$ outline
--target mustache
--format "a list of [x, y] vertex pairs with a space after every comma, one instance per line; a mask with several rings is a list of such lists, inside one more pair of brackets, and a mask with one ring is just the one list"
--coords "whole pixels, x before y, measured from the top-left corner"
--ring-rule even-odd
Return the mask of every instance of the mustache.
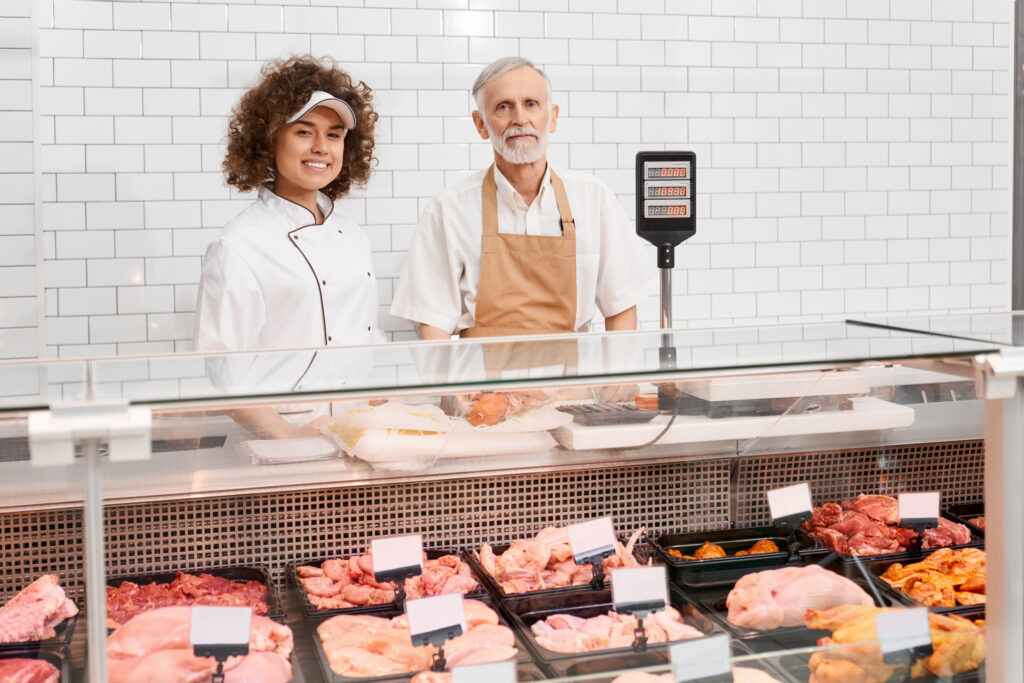
[[538, 131], [531, 126], [527, 125], [528, 126], [512, 126], [503, 134], [503, 141], [506, 142], [512, 137], [524, 135], [531, 135], [539, 139], [540, 136]]

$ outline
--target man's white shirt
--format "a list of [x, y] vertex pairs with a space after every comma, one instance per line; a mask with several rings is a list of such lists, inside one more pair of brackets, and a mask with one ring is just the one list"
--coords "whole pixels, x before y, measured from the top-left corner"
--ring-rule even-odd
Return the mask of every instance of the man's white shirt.
[[[417, 323], [423, 323], [455, 332], [474, 326], [481, 258], [482, 214], [481, 188], [485, 171], [480, 171], [440, 192], [428, 205], [419, 220], [391, 306], [391, 315]], [[556, 171], [563, 181], [576, 229], [576, 279], [577, 301], [575, 331], [585, 332], [598, 311], [606, 318], [626, 310], [657, 291], [658, 277], [654, 255], [645, 249], [611, 190], [593, 175]], [[498, 228], [500, 233], [557, 236], [561, 234], [561, 223], [548, 166], [537, 196], [529, 206], [496, 167], [495, 178], [497, 189]]]

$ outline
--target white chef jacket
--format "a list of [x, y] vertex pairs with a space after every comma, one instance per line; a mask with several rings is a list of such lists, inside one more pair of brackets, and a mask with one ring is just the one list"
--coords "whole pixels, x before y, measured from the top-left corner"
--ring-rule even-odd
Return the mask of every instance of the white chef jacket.
[[[440, 192], [421, 214], [390, 309], [393, 316], [417, 323], [423, 323], [454, 332], [473, 327], [480, 274], [482, 231], [482, 209], [481, 190], [485, 171], [480, 171]], [[557, 172], [564, 183], [576, 230], [577, 309], [574, 328], [578, 332], [586, 331], [598, 309], [604, 317], [620, 313], [658, 291], [658, 277], [655, 255], [647, 253], [612, 191], [593, 175]], [[495, 166], [499, 233], [559, 236], [561, 232], [560, 217], [551, 181], [549, 164], [536, 198], [529, 206]]]
[[[324, 224], [316, 224], [310, 211], [262, 187], [255, 202], [233, 218], [207, 250], [202, 269], [195, 318], [194, 348], [199, 351], [241, 350], [369, 344], [379, 340], [377, 288], [372, 266], [369, 240], [360, 226], [335, 214], [332, 200], [318, 192], [318, 206], [325, 217]], [[264, 371], [252, 372], [253, 355], [245, 354], [234, 361], [221, 363], [213, 379], [220, 385], [229, 387], [261, 381]], [[283, 382], [280, 354], [276, 360], [266, 359], [268, 365], [278, 367], [274, 372]], [[304, 371], [311, 361], [294, 359], [285, 365], [300, 363]], [[303, 371], [294, 378], [297, 384]]]

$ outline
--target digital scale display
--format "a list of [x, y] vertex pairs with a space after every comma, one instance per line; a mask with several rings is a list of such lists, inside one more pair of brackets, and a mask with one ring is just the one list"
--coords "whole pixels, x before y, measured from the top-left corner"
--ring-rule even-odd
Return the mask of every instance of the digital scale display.
[[658, 246], [675, 245], [695, 234], [694, 206], [696, 154], [686, 151], [653, 151], [636, 153], [636, 188], [637, 234]]

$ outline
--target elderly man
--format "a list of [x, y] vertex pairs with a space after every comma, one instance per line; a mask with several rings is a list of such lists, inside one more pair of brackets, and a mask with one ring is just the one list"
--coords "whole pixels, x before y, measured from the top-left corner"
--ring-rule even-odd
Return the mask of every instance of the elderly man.
[[490, 140], [494, 149], [494, 165], [442, 191], [432, 200], [420, 218], [391, 307], [391, 314], [418, 324], [422, 339], [448, 338], [454, 333], [463, 336], [495, 336], [586, 331], [598, 309], [608, 330], [636, 329], [636, 304], [657, 290], [657, 272], [652, 258], [645, 258], [642, 245], [613, 193], [594, 176], [554, 172], [545, 159], [549, 134], [555, 132], [559, 110], [551, 101], [551, 86], [545, 74], [525, 58], [509, 57], [492, 62], [479, 74], [472, 91], [478, 109], [471, 114], [481, 138]]

